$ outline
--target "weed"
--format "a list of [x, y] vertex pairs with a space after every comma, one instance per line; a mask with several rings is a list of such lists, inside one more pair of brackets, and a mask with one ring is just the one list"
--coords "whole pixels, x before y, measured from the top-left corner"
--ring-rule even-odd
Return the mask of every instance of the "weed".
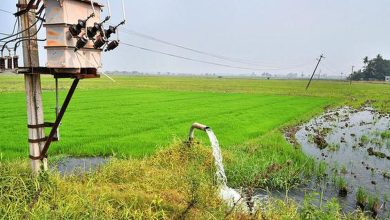
[[214, 168], [209, 149], [199, 145], [189, 148], [176, 144], [147, 159], [122, 160], [113, 158], [108, 164], [95, 172], [90, 174], [62, 176], [55, 172], [42, 175], [37, 178], [31, 175], [27, 163], [14, 162], [10, 163], [0, 163], [0, 183], [2, 187], [0, 191], [0, 216], [7, 216], [12, 219], [28, 218], [37, 219], [56, 219], [60, 218], [77, 219], [160, 219], [178, 218], [184, 214], [189, 218], [209, 218], [219, 216], [221, 219], [224, 215], [224, 205], [217, 195], [217, 187], [213, 184]]
[[390, 131], [385, 131], [381, 133], [381, 138], [384, 139], [390, 139]]
[[333, 143], [328, 145], [328, 150], [331, 152], [335, 152], [340, 150], [340, 144]]
[[383, 142], [384, 141], [378, 138], [372, 138], [370, 142], [375, 145], [376, 145], [380, 148], [382, 148], [384, 144]]
[[341, 168], [340, 172], [342, 173], [340, 174], [344, 174], [344, 175], [348, 173], [348, 171], [345, 165], [344, 164]]
[[328, 166], [326, 162], [322, 161], [320, 161], [317, 165], [317, 169], [315, 170], [316, 172], [316, 177], [320, 179], [324, 178], [326, 176], [326, 172], [328, 168]]
[[369, 143], [369, 139], [368, 136], [364, 135], [362, 135], [360, 139], [360, 141], [362, 144], [366, 144]]
[[340, 206], [337, 201], [336, 199], [333, 199], [328, 202], [325, 206], [321, 207], [314, 205], [315, 203], [319, 203], [315, 200], [318, 200], [318, 195], [319, 194], [315, 193], [313, 194], [309, 194], [305, 195], [305, 196], [302, 209], [300, 213], [300, 219], [334, 219], [334, 220], [338, 219], [342, 219], [342, 214], [340, 211]]
[[374, 196], [370, 195], [368, 198], [368, 207], [369, 209], [372, 213], [373, 217], [376, 217], [377, 216], [380, 209], [380, 200], [378, 196]]
[[387, 201], [388, 203], [389, 201], [389, 197], [387, 193], [384, 193], [383, 196], [383, 205], [386, 210]]
[[365, 210], [364, 209], [367, 203], [367, 192], [361, 187], [359, 187], [356, 193], [356, 199], [358, 207], [362, 208], [361, 209], [361, 210]]
[[382, 174], [385, 179], [390, 179], [390, 173], [387, 171], [383, 171]]
[[335, 181], [336, 187], [337, 187], [339, 191], [339, 195], [340, 197], [344, 197], [347, 196], [348, 192], [347, 185], [348, 187], [346, 180], [342, 177], [336, 177], [336, 183]]

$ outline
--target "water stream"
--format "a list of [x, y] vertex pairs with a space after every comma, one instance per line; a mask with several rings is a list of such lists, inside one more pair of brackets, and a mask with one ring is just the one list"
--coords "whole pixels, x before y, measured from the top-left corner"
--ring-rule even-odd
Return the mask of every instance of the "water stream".
[[212, 149], [212, 155], [213, 155], [216, 168], [216, 175], [217, 181], [220, 187], [220, 195], [223, 200], [226, 201], [229, 206], [233, 206], [238, 204], [237, 203], [241, 200], [241, 195], [235, 190], [227, 186], [227, 179], [224, 168], [223, 164], [221, 151], [218, 140], [217, 139], [213, 131], [209, 128], [208, 129], [207, 127], [206, 132], [210, 140]]

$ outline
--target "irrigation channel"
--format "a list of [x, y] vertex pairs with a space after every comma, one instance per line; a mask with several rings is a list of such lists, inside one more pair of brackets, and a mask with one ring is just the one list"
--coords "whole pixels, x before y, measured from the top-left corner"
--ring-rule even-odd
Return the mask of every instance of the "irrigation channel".
[[319, 192], [323, 194], [323, 199], [327, 200], [333, 197], [337, 197], [344, 211], [353, 211], [358, 207], [374, 215], [378, 214], [379, 218], [390, 218], [389, 204], [390, 187], [390, 114], [382, 114], [369, 107], [365, 107], [359, 110], [348, 107], [343, 107], [335, 110], [329, 110], [322, 115], [311, 120], [307, 123], [298, 127], [294, 131], [295, 135], [287, 135], [289, 140], [301, 146], [302, 151], [307, 155], [317, 160], [327, 164], [326, 177], [322, 181], [314, 180], [305, 187], [290, 192], [288, 196], [298, 201], [302, 200], [305, 193], [312, 192]]

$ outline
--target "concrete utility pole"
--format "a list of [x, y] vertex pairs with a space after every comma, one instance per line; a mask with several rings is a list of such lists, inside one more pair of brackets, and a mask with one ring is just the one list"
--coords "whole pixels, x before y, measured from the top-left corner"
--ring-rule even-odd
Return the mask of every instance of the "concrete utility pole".
[[[44, 127], [40, 126], [44, 124], [44, 117], [42, 101], [40, 76], [38, 73], [24, 74], [26, 95], [27, 107], [28, 126], [29, 146], [30, 156], [39, 157], [45, 141]], [[29, 37], [34, 34], [37, 30], [35, 25], [31, 26], [36, 20], [34, 13], [24, 13], [21, 17], [21, 26], [22, 30], [29, 29], [21, 34], [24, 37], [31, 39], [23, 42], [23, 58], [25, 67], [39, 67], [39, 56], [38, 51], [37, 36]], [[33, 172], [37, 173], [42, 169], [47, 170], [47, 160], [45, 157], [42, 161], [31, 159], [31, 165]], [[25, 6], [28, 4], [28, 0], [20, 0], [18, 1], [21, 6]]]
[[352, 83], [352, 76], [354, 72], [354, 66], [352, 66], [352, 71], [350, 77], [350, 86]]
[[310, 85], [311, 82], [318, 67], [321, 61], [324, 57], [323, 54], [321, 54], [319, 59], [318, 60], [318, 61], [314, 70], [308, 83], [306, 87], [306, 91]]

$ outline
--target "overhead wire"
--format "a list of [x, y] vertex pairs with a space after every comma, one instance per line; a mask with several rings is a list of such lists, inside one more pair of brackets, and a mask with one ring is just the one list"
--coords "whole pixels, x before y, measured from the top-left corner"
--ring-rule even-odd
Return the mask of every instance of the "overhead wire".
[[14, 37], [23, 33], [27, 31], [36, 25], [40, 20], [38, 18], [34, 23], [25, 29], [9, 36], [5, 37], [0, 39], [0, 41], [4, 41], [10, 38]]
[[[143, 47], [132, 44], [121, 42], [123, 44], [135, 48], [151, 52], [173, 57], [192, 61], [202, 63], [237, 69], [254, 70], [258, 71], [271, 70], [294, 69], [308, 65], [307, 63], [283, 68], [279, 67], [261, 66], [263, 68], [256, 68], [248, 67], [233, 65], [210, 61], [188, 57], [166, 52], [161, 51], [153, 49]], [[254, 66], [259, 66], [259, 64], [243, 59], [224, 56], [208, 52], [195, 49], [174, 43], [159, 39], [155, 37], [124, 28], [123, 28], [121, 32], [134, 35], [144, 38], [161, 43], [204, 55], [222, 60]], [[38, 19], [31, 25], [25, 29], [16, 33], [15, 33], [15, 27], [18, 22], [18, 18], [15, 22], [14, 28], [12, 34], [6, 37], [0, 39], [0, 41], [5, 43], [4, 44], [1, 50], [1, 54], [2, 53], [7, 44], [11, 42], [17, 41], [14, 47], [15, 52], [20, 43], [29, 39], [37, 34], [41, 28], [44, 20], [45, 14], [42, 18], [37, 16]], [[38, 29], [34, 34], [27, 37], [19, 37], [17, 36], [27, 31], [28, 31], [37, 24], [41, 19], [41, 23]], [[36, 14], [40, 16], [41, 12], [43, 11], [44, 5], [40, 9]], [[16, 36], [16, 38], [5, 42], [5, 41], [7, 39], [11, 38]], [[0, 9], [4, 12], [11, 13], [12, 15], [12, 12]], [[44, 41], [47, 39], [36, 39], [39, 41]]]
[[307, 63], [294, 65], [282, 67], [277, 67], [263, 63], [262, 64], [258, 63], [255, 61], [250, 61], [245, 59], [229, 57], [208, 52], [195, 49], [174, 43], [163, 40], [146, 34], [140, 33], [136, 31], [125, 28], [122, 28], [122, 32], [128, 34], [134, 35], [143, 38], [164, 44], [182, 49], [196, 53], [223, 60], [231, 62], [244, 64], [246, 65], [257, 66], [265, 69], [274, 70], [292, 69], [305, 66], [309, 64]]
[[[14, 53], [16, 53], [16, 51], [19, 46], [21, 42], [26, 41], [31, 39], [31, 37], [36, 36], [40, 30], [42, 28], [45, 16], [45, 13], [40, 20], [39, 18], [38, 20], [36, 21], [41, 20], [40, 26], [38, 27], [37, 32], [32, 35], [27, 36], [29, 37], [22, 37], [18, 38], [18, 40], [14, 45]], [[46, 41], [46, 39], [36, 39], [36, 41]], [[43, 11], [40, 11], [39, 16], [40, 14]]]
[[7, 13], [13, 15], [13, 13], [7, 10], [1, 9], [0, 10], [2, 12]]
[[[16, 17], [15, 22], [13, 26], [13, 29], [11, 34], [1, 33], [0, 34], [3, 35], [7, 36], [8, 37], [12, 35], [14, 35], [16, 28], [19, 24], [19, 19], [17, 18]], [[3, 40], [0, 40], [0, 42], [3, 42]]]
[[[18, 40], [27, 40], [32, 39], [30, 38], [36, 36], [42, 27], [43, 25], [43, 21], [41, 21], [41, 22], [38, 29], [37, 29], [35, 33], [31, 34], [27, 37], [18, 37], [14, 39], [8, 40], [10, 41], [5, 42], [1, 50], [1, 54], [3, 54], [4, 49], [7, 44]], [[44, 18], [45, 18], [45, 14], [41, 17]], [[29, 29], [25, 29], [28, 30], [32, 28], [27, 28]], [[39, 21], [38, 19], [37, 21]], [[31, 25], [30, 27], [32, 27]]]
[[[14, 53], [16, 53], [16, 51], [20, 44], [21, 43], [24, 41], [30, 40], [30, 38], [24, 38], [26, 39], [22, 39], [16, 42], [14, 48], [13, 47]], [[35, 39], [33, 40], [40, 41], [42, 42], [48, 40], [45, 38], [43, 39]]]
[[42, 5], [36, 14], [36, 15], [38, 19], [28, 27], [25, 29], [21, 31], [19, 31], [16, 33], [6, 37], [0, 39], [0, 41], [4, 42], [4, 40], [14, 37], [25, 32], [29, 30], [37, 24], [40, 20], [44, 19], [44, 17], [40, 17], [41, 13], [43, 12], [44, 6], [45, 5]]
[[332, 68], [331, 68], [328, 66], [324, 64], [322, 64], [323, 67], [329, 71], [334, 74], [335, 74], [339, 71], [336, 71]]
[[258, 71], [271, 70], [267, 68], [254, 68], [225, 64], [214, 62], [198, 59], [187, 57], [171, 53], [161, 51], [143, 47], [132, 44], [126, 43], [122, 41], [121, 40], [121, 44], [131, 47], [136, 48], [142, 50], [151, 52], [164, 55], [181, 59], [188, 60], [196, 62], [208, 64], [218, 66], [226, 67], [230, 68], [247, 70]]

